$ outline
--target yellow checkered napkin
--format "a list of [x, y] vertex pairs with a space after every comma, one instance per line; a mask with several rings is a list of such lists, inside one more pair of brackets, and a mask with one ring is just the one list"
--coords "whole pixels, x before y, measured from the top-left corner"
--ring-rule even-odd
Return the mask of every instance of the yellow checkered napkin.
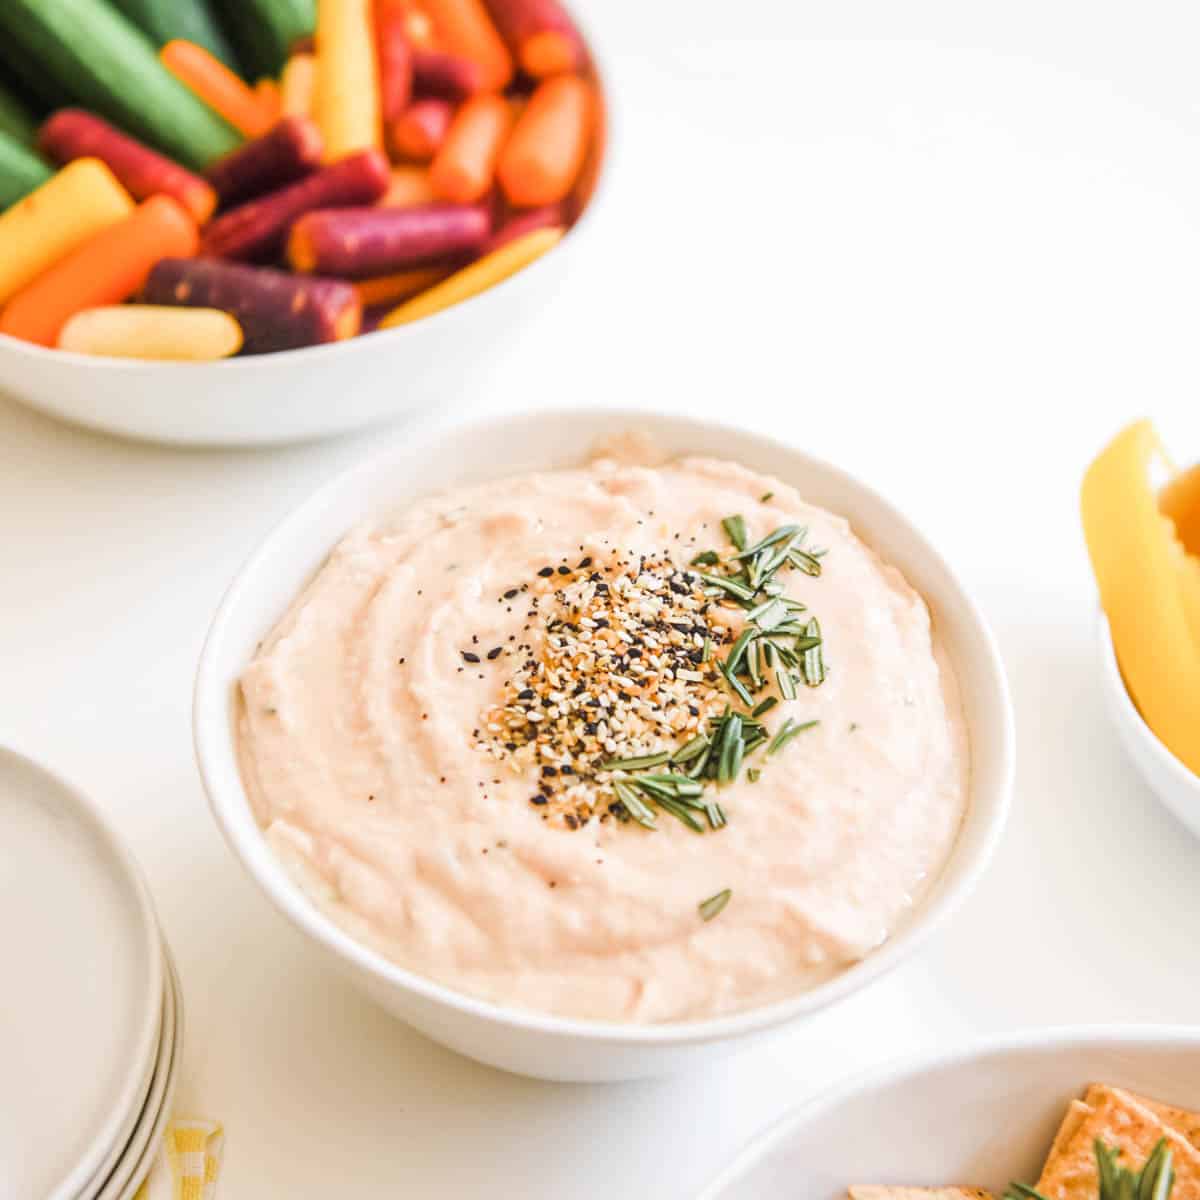
[[169, 1190], [161, 1166], [157, 1164], [138, 1193], [136, 1200], [156, 1200], [160, 1197], [170, 1196], [172, 1200], [214, 1200], [224, 1145], [223, 1127], [218, 1123], [204, 1120], [174, 1120], [168, 1126], [164, 1135], [164, 1156], [172, 1178]]

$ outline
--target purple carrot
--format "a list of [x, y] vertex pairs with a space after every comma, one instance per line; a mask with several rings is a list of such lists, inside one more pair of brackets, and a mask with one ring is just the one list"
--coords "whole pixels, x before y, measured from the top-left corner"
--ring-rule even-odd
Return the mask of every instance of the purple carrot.
[[288, 242], [288, 260], [296, 270], [356, 279], [388, 274], [415, 266], [475, 255], [490, 234], [491, 220], [484, 206], [436, 204], [411, 208], [329, 209], [309, 213], [294, 224]]
[[465, 58], [440, 51], [417, 49], [412, 54], [413, 93], [418, 96], [433, 97], [454, 101], [459, 101], [481, 90], [484, 85], [483, 73], [477, 63]]
[[524, 235], [538, 229], [557, 226], [565, 226], [569, 224], [562, 204], [553, 204], [527, 210], [514, 210], [508, 218], [496, 226], [495, 230], [482, 247], [481, 254], [487, 254]]
[[353, 337], [360, 329], [362, 310], [355, 288], [343, 281], [309, 276], [299, 277], [277, 270], [203, 259], [165, 258], [153, 266], [141, 296], [146, 303], [220, 309], [235, 317], [244, 333], [243, 354], [262, 354]]
[[286, 116], [264, 135], [246, 142], [208, 167], [205, 175], [225, 205], [281, 188], [314, 172], [320, 165], [324, 142], [316, 124], [304, 116]]
[[245, 260], [265, 259], [275, 254], [283, 247], [290, 226], [296, 218], [311, 210], [341, 205], [371, 204], [386, 192], [390, 177], [388, 161], [379, 150], [369, 149], [352, 154], [280, 190], [240, 205], [214, 220], [203, 233], [200, 253], [212, 257]]

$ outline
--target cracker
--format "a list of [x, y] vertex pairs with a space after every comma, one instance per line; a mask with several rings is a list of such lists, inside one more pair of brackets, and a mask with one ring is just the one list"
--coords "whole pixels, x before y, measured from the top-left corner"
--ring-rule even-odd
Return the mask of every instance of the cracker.
[[940, 1187], [932, 1188], [910, 1187], [871, 1186], [853, 1186], [849, 1190], [849, 1200], [993, 1200], [991, 1194], [984, 1189], [973, 1187]]
[[[1196, 1148], [1200, 1150], [1200, 1113], [1164, 1104], [1150, 1099], [1136, 1093], [1117, 1088], [1111, 1088], [1115, 1094], [1139, 1104], [1155, 1114], [1163, 1124], [1173, 1129], [1184, 1137]], [[1093, 1085], [1088, 1092], [1089, 1104], [1093, 1095], [1099, 1093], [1105, 1085]]]
[[1082, 1123], [1092, 1111], [1091, 1104], [1076, 1099], [1069, 1106], [1053, 1142], [1047, 1161], [1053, 1160], [1063, 1151]]
[[1095, 1200], [1099, 1187], [1094, 1145], [1097, 1139], [1121, 1152], [1123, 1164], [1132, 1169], [1140, 1168], [1161, 1138], [1166, 1138], [1173, 1152], [1177, 1180], [1171, 1200], [1200, 1200], [1200, 1152], [1178, 1132], [1165, 1124], [1155, 1113], [1127, 1094], [1102, 1085], [1098, 1085], [1089, 1092], [1090, 1108], [1072, 1134], [1046, 1164], [1036, 1189], [1050, 1200]]

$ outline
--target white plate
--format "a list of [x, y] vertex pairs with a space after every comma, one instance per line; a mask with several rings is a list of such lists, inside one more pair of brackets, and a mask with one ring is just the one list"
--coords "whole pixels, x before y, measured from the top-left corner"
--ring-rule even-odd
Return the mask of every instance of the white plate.
[[160, 1147], [161, 1138], [170, 1114], [181, 1058], [183, 1027], [182, 996], [176, 969], [168, 948], [164, 943], [163, 951], [169, 974], [164, 999], [163, 1035], [150, 1093], [133, 1134], [126, 1146], [120, 1162], [94, 1200], [123, 1200], [134, 1195], [148, 1172]]
[[1, 1196], [75, 1197], [121, 1142], [145, 1095], [159, 1041], [164, 978], [159, 933], [148, 892], [135, 864], [93, 809], [74, 788], [15, 751], [0, 747], [0, 941], [4, 956], [0, 1002], [0, 1186]]
[[697, 1200], [844, 1200], [848, 1185], [866, 1183], [926, 1186], [941, 1184], [979, 1185], [1000, 1193], [1010, 1181], [1035, 1182], [1067, 1104], [1091, 1082], [1110, 1082], [1183, 1107], [1200, 1108], [1200, 1030], [1099, 1028], [1032, 1032], [991, 1040], [890, 1067], [851, 1082], [801, 1108], [751, 1143]]

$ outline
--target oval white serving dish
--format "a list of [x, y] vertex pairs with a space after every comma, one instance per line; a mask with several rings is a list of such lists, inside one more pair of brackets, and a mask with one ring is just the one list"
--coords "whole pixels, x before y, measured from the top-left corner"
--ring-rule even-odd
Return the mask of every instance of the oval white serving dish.
[[753, 1140], [696, 1200], [844, 1200], [848, 1185], [871, 1184], [914, 1186], [975, 1185], [1001, 1192], [1012, 1181], [1034, 1183], [1068, 1104], [1094, 1082], [1111, 1083], [1181, 1107], [1200, 1109], [1200, 1029], [1086, 1027], [1030, 1032], [990, 1039], [889, 1066], [848, 1082], [805, 1105]]
[[586, 22], [579, 21], [603, 103], [602, 158], [594, 190], [579, 218], [555, 248], [508, 279], [474, 297], [421, 321], [327, 345], [200, 364], [152, 362], [107, 358], [49, 349], [0, 333], [0, 391], [40, 411], [78, 425], [131, 438], [178, 445], [239, 446], [279, 444], [333, 436], [424, 411], [440, 411], [457, 396], [470, 394], [485, 382], [500, 350], [538, 311], [552, 306], [570, 276], [580, 274], [610, 187], [615, 146], [619, 146], [619, 97], [614, 97], [604, 55]]
[[[987, 623], [948, 566], [912, 525], [880, 496], [842, 471], [779, 442], [717, 423], [634, 410], [552, 410], [466, 423], [441, 423], [413, 434], [326, 485], [274, 530], [241, 571], [221, 603], [201, 656], [194, 699], [194, 733], [198, 762], [214, 815], [241, 863], [276, 906], [391, 1011], [436, 1040], [483, 1062], [520, 1073], [561, 1080], [615, 1080], [662, 1073], [720, 1054], [745, 1040], [834, 1004], [892, 968], [915, 950], [973, 888], [995, 849], [1007, 816], [1014, 757], [1012, 715], [1006, 679]], [[566, 1019], [491, 1005], [404, 970], [352, 939], [308, 902], [269, 849], [248, 805], [237, 767], [233, 732], [237, 681], [252, 653], [345, 532], [370, 515], [402, 507], [417, 496], [450, 486], [579, 463], [602, 437], [631, 427], [647, 431], [672, 454], [695, 453], [730, 458], [794, 483], [806, 499], [847, 517], [860, 536], [900, 569], [931, 604], [937, 632], [958, 671], [970, 733], [973, 765], [969, 811], [954, 852], [942, 876], [910, 921], [879, 950], [826, 984], [777, 1004], [711, 1020], [663, 1025], [626, 1025]]]
[[1108, 712], [1122, 743], [1144, 781], [1164, 805], [1196, 836], [1200, 838], [1200, 779], [1167, 748], [1147, 724], [1128, 692], [1117, 659], [1107, 618], [1101, 611], [1097, 621], [1096, 641], [1102, 687]]

